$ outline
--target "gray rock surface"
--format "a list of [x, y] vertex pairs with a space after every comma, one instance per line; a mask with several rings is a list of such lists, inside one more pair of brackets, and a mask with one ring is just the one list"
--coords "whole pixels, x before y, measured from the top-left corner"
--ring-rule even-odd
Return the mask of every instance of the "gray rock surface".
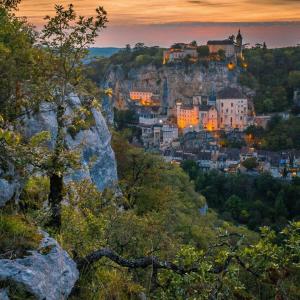
[[[44, 232], [44, 237], [38, 250], [29, 252], [31, 255], [21, 259], [10, 260], [6, 259], [0, 260], [0, 281], [7, 281], [22, 286], [27, 291], [33, 295], [38, 299], [49, 300], [60, 300], [67, 299], [73, 287], [79, 276], [79, 273], [75, 263], [63, 249], [59, 245], [55, 240], [51, 238]], [[5, 291], [2, 292], [4, 298], [5, 296]], [[0, 293], [0, 299], [2, 299]]]
[[12, 164], [8, 162], [5, 162], [5, 166], [2, 165], [0, 169], [0, 207], [4, 206], [6, 202], [7, 202], [12, 199], [15, 198], [17, 199], [21, 191], [22, 183], [20, 177], [19, 179], [16, 173], [15, 175], [15, 170]]
[[[115, 66], [110, 68], [105, 76], [101, 84], [105, 87], [109, 87], [113, 89], [113, 102], [115, 107], [120, 108], [126, 108], [128, 104], [129, 94], [130, 90], [149, 90], [159, 95], [162, 101], [163, 106], [173, 107], [176, 100], [180, 99], [184, 102], [189, 100], [193, 95], [210, 95], [213, 90], [216, 93], [226, 87], [235, 87], [239, 86], [238, 81], [240, 70], [229, 71], [225, 63], [210, 63], [208, 67], [202, 66], [198, 64], [188, 66], [180, 65], [167, 65], [159, 67], [152, 65], [148, 65], [137, 68], [133, 68], [127, 73], [123, 70], [121, 66]], [[248, 91], [243, 91], [247, 93]]]
[[[96, 124], [89, 129], [80, 131], [73, 138], [70, 134], [66, 133], [66, 141], [67, 147], [71, 150], [80, 149], [81, 153], [81, 163], [82, 167], [78, 170], [70, 170], [70, 173], [66, 177], [67, 181], [75, 180], [77, 181], [85, 179], [91, 180], [101, 191], [107, 187], [113, 186], [117, 181], [117, 173], [115, 156], [110, 144], [111, 140], [111, 135], [109, 131], [105, 120], [101, 112], [96, 109], [92, 109], [92, 114]], [[49, 144], [49, 147], [53, 147], [55, 143], [55, 139], [57, 130], [57, 126], [55, 108], [51, 103], [42, 103], [40, 109], [39, 113], [23, 119], [23, 133], [29, 138], [42, 131], [50, 131], [52, 139]], [[71, 117], [75, 109], [81, 106], [81, 101], [78, 97], [73, 95], [69, 99], [65, 115]]]
[[8, 293], [7, 295], [7, 290], [5, 289], [1, 289], [0, 292], [0, 300], [9, 300]]

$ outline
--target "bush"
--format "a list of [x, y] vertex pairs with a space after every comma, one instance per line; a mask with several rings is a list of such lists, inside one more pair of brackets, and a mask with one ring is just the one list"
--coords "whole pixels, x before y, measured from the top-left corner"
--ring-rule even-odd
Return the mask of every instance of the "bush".
[[36, 228], [32, 225], [27, 223], [22, 216], [18, 215], [13, 216], [13, 215], [8, 216], [6, 215], [0, 214], [0, 259], [6, 258], [13, 259], [17, 257], [22, 257], [26, 254], [28, 250], [32, 250], [37, 248], [41, 240], [42, 236], [38, 233]]

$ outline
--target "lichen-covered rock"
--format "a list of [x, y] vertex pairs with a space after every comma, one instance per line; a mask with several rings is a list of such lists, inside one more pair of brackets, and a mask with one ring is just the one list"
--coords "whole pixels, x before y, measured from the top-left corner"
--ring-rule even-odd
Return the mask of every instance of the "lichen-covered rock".
[[[78, 279], [79, 275], [76, 264], [64, 250], [59, 245], [55, 240], [51, 238], [44, 232], [44, 237], [38, 250], [29, 252], [32, 255], [23, 258], [12, 260], [6, 259], [0, 260], [0, 281], [7, 282], [20, 286], [38, 299], [45, 300], [59, 300], [67, 299], [74, 285]], [[5, 291], [3, 291], [3, 298], [5, 295]]]
[[[77, 181], [85, 179], [91, 180], [97, 187], [101, 191], [108, 187], [113, 186], [117, 181], [117, 173], [115, 156], [110, 144], [111, 140], [111, 135], [109, 131], [105, 120], [101, 112], [96, 109], [92, 109], [92, 113], [94, 120], [93, 124], [89, 129], [81, 130], [74, 135], [72, 135], [66, 131], [66, 146], [71, 150], [80, 149], [81, 153], [81, 168], [77, 170], [70, 170], [70, 173], [65, 177], [67, 181], [75, 180]], [[49, 131], [52, 137], [48, 147], [54, 147], [57, 130], [57, 125], [55, 107], [50, 103], [42, 103], [40, 107], [40, 112], [26, 117], [22, 120], [22, 129], [25, 136], [29, 138], [42, 131]], [[73, 111], [81, 106], [81, 101], [78, 96], [73, 95], [69, 97], [65, 115], [68, 119], [75, 112]]]

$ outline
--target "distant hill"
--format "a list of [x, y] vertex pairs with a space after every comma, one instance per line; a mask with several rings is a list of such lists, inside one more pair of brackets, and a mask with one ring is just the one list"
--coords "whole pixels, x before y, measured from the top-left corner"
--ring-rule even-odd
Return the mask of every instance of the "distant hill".
[[111, 47], [98, 48], [94, 47], [96, 48], [90, 48], [90, 52], [89, 56], [92, 57], [109, 57], [121, 50], [121, 48]]

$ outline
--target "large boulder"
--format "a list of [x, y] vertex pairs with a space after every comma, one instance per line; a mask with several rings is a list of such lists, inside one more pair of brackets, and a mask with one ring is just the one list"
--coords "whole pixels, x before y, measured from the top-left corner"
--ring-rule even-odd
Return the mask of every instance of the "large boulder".
[[[73, 287], [78, 279], [79, 275], [75, 262], [70, 257], [60, 246], [55, 240], [51, 238], [44, 232], [44, 237], [41, 242], [39, 249], [35, 251], [31, 251], [28, 257], [12, 260], [6, 259], [0, 260], [0, 281], [9, 283], [11, 285], [15, 285], [20, 287], [40, 300], [60, 300], [67, 299]], [[0, 290], [0, 299], [7, 299], [7, 293], [11, 291], [2, 289], [4, 290]]]

